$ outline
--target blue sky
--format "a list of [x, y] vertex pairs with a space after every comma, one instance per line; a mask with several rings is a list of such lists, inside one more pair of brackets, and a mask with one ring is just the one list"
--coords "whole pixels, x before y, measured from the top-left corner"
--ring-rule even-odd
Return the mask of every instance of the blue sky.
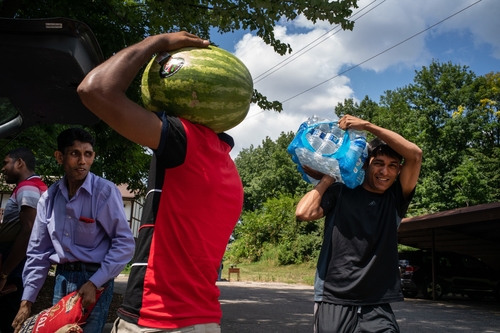
[[[477, 75], [500, 71], [500, 0], [361, 0], [354, 12], [355, 25], [353, 31], [343, 31], [323, 22], [313, 24], [302, 17], [290, 22], [281, 22], [275, 26], [275, 33], [279, 39], [291, 45], [294, 51], [291, 55], [279, 56], [259, 38], [249, 32], [239, 32], [221, 35], [215, 32], [211, 36], [212, 41], [237, 56], [246, 64], [254, 79], [254, 87], [271, 100], [285, 101], [282, 113], [260, 110], [256, 105], [252, 105], [246, 119], [239, 125], [227, 132], [236, 140], [232, 154], [235, 158], [241, 149], [259, 146], [266, 137], [276, 140], [282, 132], [296, 131], [300, 124], [313, 114], [333, 118], [335, 106], [349, 97], [359, 102], [367, 95], [377, 103], [385, 91], [399, 88], [412, 83], [415, 73], [431, 63], [433, 59], [443, 63], [449, 62], [467, 67]], [[259, 76], [269, 70], [274, 71], [263, 78]], [[281, 63], [281, 69], [274, 67]], [[354, 69], [344, 72], [355, 65]]]

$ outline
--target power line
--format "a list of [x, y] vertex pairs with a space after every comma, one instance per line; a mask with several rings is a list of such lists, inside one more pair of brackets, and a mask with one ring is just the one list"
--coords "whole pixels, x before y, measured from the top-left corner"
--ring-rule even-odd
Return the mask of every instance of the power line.
[[387, 49], [369, 58], [358, 64], [351, 67], [340, 73], [308, 89], [289, 98], [281, 102], [282, 104], [309, 91], [347, 72], [383, 54], [417, 36], [440, 24], [449, 19], [468, 9], [473, 6], [482, 1], [483, 0], [479, 0], [474, 3], [458, 11], [442, 20], [419, 32], [411, 36]]
[[[320, 83], [293, 96], [288, 98], [281, 102], [283, 104], [299, 96], [316, 88], [321, 85], [322, 85], [331, 80], [338, 77], [343, 74], [351, 70], [356, 68], [365, 63], [385, 53], [415, 37], [429, 30], [451, 18], [455, 16], [477, 4], [483, 0], [479, 0], [441, 20], [425, 29], [411, 36], [375, 55], [343, 71], [328, 79], [323, 81]], [[250, 118], [266, 111], [264, 110], [260, 112], [247, 118]]]
[[[337, 24], [336, 26], [324, 34], [305, 46], [301, 49], [300, 49], [293, 55], [289, 58], [282, 61], [272, 67], [256, 77], [254, 80], [254, 84], [259, 82], [270, 75], [287, 65], [318, 45], [339, 32], [342, 31]], [[375, 0], [371, 2], [371, 3], [364, 7], [356, 13], [352, 15], [349, 19], [352, 19], [377, 1]], [[367, 12], [360, 16], [357, 20], [365, 15], [386, 1], [384, 0], [378, 4]], [[331, 34], [330, 33], [337, 28], [339, 29]], [[317, 43], [308, 49], [305, 49], [315, 43]], [[273, 69], [279, 66], [280, 67], [274, 70]], [[331, 35], [327, 36], [329, 33]], [[266, 75], [266, 73], [270, 73]], [[318, 43], [315, 42], [319, 41]], [[279, 65], [284, 64], [281, 66]]]

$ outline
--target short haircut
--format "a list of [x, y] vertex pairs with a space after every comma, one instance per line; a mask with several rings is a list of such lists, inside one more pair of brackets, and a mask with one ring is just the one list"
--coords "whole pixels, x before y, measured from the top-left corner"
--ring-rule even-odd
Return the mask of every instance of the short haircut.
[[368, 143], [368, 151], [369, 161], [371, 157], [375, 157], [381, 155], [386, 156], [397, 159], [402, 163], [403, 157], [388, 145], [382, 140], [379, 138], [375, 138]]
[[75, 141], [79, 141], [83, 143], [89, 143], [93, 147], [95, 143], [93, 136], [88, 132], [82, 128], [70, 128], [65, 130], [58, 135], [57, 140], [58, 147], [58, 151], [64, 153], [66, 148], [73, 146]]
[[10, 157], [15, 161], [16, 161], [20, 158], [25, 162], [27, 169], [34, 172], [35, 170], [36, 165], [36, 161], [35, 157], [33, 153], [30, 149], [24, 147], [20, 147], [11, 150], [5, 155]]

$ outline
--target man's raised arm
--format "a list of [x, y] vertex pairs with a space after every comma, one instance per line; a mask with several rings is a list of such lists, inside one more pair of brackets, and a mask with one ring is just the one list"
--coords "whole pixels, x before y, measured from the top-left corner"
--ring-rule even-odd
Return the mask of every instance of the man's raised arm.
[[187, 32], [178, 32], [151, 36], [136, 44], [122, 50], [94, 69], [88, 74], [79, 86], [77, 90], [83, 104], [116, 131], [128, 139], [141, 145], [156, 149], [160, 141], [161, 127], [161, 120], [153, 113], [148, 111], [128, 98], [125, 92], [144, 64], [150, 61], [153, 55], [157, 53], [171, 51], [185, 47], [207, 47], [209, 42]]
[[369, 122], [350, 115], [344, 115], [339, 121], [339, 126], [343, 129], [366, 130], [382, 140], [404, 158], [404, 162], [399, 177], [402, 187], [404, 196], [409, 195], [415, 187], [419, 176], [422, 160], [422, 151], [418, 146], [396, 133], [392, 131], [373, 124]]

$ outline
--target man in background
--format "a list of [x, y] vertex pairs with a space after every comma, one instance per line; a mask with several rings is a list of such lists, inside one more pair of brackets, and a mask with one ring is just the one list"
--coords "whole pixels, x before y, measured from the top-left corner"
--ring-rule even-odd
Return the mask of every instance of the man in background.
[[23, 292], [22, 273], [26, 257], [26, 251], [36, 215], [36, 207], [41, 196], [48, 188], [35, 172], [36, 161], [33, 152], [27, 148], [18, 148], [10, 151], [6, 154], [1, 171], [7, 184], [17, 184], [4, 210], [3, 222], [0, 226], [0, 292], [7, 286], [11, 290], [15, 290], [0, 297], [0, 332], [5, 333], [13, 332], [12, 322], [17, 314], [21, 300], [21, 296]]
[[[27, 260], [23, 273], [24, 291], [20, 308], [12, 325], [19, 331], [23, 322], [29, 317], [32, 305], [35, 301], [46, 279], [49, 270], [52, 265], [57, 264], [53, 304], [76, 290], [82, 299], [83, 309], [95, 303], [94, 307], [82, 328], [85, 333], [97, 333], [102, 331], [107, 319], [109, 308], [113, 295], [114, 279], [124, 268], [131, 258], [134, 250], [134, 240], [124, 211], [122, 197], [116, 185], [90, 172], [95, 157], [93, 137], [82, 128], [70, 128], [60, 133], [57, 139], [58, 148], [54, 154], [57, 161], [64, 168], [64, 177], [48, 189], [40, 199], [37, 209], [37, 215], [28, 247]], [[96, 292], [99, 287], [104, 289], [97, 301]]]

